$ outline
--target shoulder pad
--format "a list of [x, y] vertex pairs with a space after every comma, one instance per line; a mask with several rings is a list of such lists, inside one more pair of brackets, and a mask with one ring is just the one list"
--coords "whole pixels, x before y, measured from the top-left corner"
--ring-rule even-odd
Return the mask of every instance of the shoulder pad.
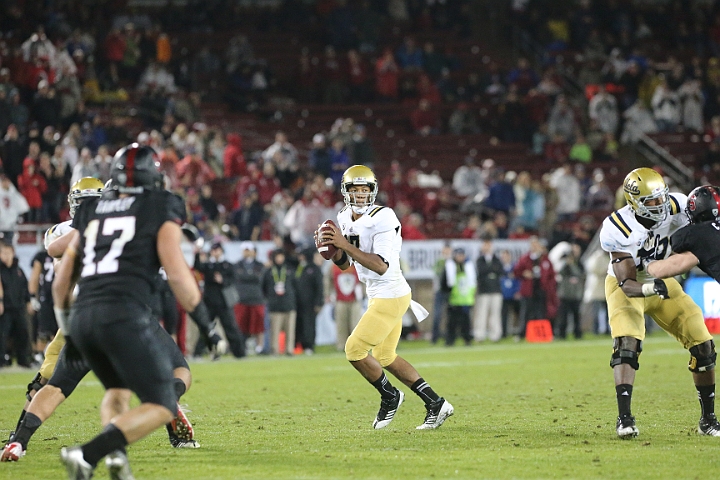
[[670, 205], [670, 215], [676, 215], [680, 213], [684, 213], [686, 207], [687, 201], [687, 196], [681, 193], [676, 193], [674, 192], [669, 195]]
[[602, 249], [607, 252], [623, 251], [627, 251], [631, 245], [630, 238], [631, 230], [623, 220], [621, 216], [616, 214], [618, 212], [614, 212], [605, 219], [602, 225], [600, 233], [600, 241]]
[[382, 232], [392, 230], [394, 230], [401, 225], [393, 209], [380, 206], [376, 206], [367, 215], [372, 218], [372, 223], [374, 224], [376, 232]]

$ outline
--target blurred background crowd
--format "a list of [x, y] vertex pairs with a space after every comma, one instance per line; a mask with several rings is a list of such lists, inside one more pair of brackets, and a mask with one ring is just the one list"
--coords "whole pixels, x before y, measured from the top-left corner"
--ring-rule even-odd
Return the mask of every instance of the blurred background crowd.
[[540, 239], [546, 251], [560, 245], [576, 245], [583, 260], [603, 217], [625, 203], [618, 191], [624, 174], [637, 165], [656, 165], [673, 189], [686, 193], [692, 185], [720, 178], [720, 5], [715, 0], [579, 0], [575, 1], [497, 0], [218, 0], [120, 1], [53, 0], [40, 3], [12, 0], [0, 4], [0, 233], [7, 244], [36, 243], [49, 225], [68, 219], [67, 193], [74, 182], [89, 175], [107, 181], [113, 153], [133, 140], [156, 148], [170, 188], [186, 198], [188, 218], [209, 245], [238, 241], [273, 241], [294, 265], [312, 243], [313, 230], [341, 206], [338, 181], [348, 165], [363, 164], [375, 169], [380, 181], [379, 203], [393, 207], [401, 220], [404, 239]]

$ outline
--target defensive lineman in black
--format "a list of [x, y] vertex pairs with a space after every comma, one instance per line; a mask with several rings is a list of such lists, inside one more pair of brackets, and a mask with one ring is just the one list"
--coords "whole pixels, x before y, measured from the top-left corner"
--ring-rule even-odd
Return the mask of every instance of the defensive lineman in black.
[[[673, 255], [665, 259], [648, 263], [646, 267], [649, 274], [657, 278], [667, 278], [686, 273], [696, 266], [720, 283], [720, 188], [715, 186], [702, 186], [694, 189], [688, 196], [686, 211], [691, 223], [677, 231], [670, 239]], [[715, 385], [713, 374], [711, 385], [697, 385], [702, 414], [699, 425], [699, 433], [713, 436], [720, 437], [720, 425], [714, 413]], [[714, 343], [711, 339], [709, 346], [699, 345], [707, 350], [704, 355], [706, 365], [692, 365], [699, 362], [692, 355], [690, 368], [714, 369], [717, 356]]]
[[[112, 452], [122, 452], [127, 444], [135, 442], [173, 419], [176, 406], [176, 396], [173, 385], [173, 368], [168, 353], [155, 336], [156, 322], [149, 307], [153, 300], [157, 272], [161, 266], [165, 268], [170, 286], [184, 308], [195, 318], [209, 324], [207, 310], [201, 299], [200, 292], [180, 250], [181, 228], [185, 214], [183, 203], [171, 193], [164, 190], [157, 155], [151, 148], [132, 144], [117, 152], [111, 168], [112, 189], [105, 191], [101, 197], [82, 203], [74, 219], [75, 233], [57, 271], [53, 291], [58, 322], [67, 337], [66, 357], [70, 363], [84, 359], [107, 389], [101, 408], [101, 418], [106, 426], [102, 433], [84, 445], [62, 449], [61, 458], [71, 479], [90, 478], [98, 461]], [[72, 286], [76, 278], [80, 290], [68, 320], [67, 313]], [[128, 410], [131, 391], [139, 397], [141, 404], [132, 410]], [[127, 456], [114, 454], [127, 466]]]

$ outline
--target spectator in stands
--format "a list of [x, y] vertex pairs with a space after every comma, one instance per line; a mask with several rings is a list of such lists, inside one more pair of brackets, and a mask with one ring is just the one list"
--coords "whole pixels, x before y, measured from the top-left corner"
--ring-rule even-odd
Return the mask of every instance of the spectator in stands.
[[38, 173], [44, 177], [47, 187], [42, 196], [42, 210], [40, 218], [40, 222], [60, 223], [60, 209], [62, 202], [62, 189], [65, 178], [60, 170], [55, 168], [52, 164], [50, 155], [46, 152], [41, 153], [38, 169]]
[[303, 190], [301, 198], [294, 202], [285, 216], [283, 223], [290, 233], [290, 239], [296, 245], [307, 245], [314, 242], [314, 232], [325, 219], [325, 208], [317, 198], [314, 191], [307, 185]]
[[700, 133], [704, 131], [703, 111], [705, 99], [701, 86], [701, 80], [689, 79], [682, 84], [678, 90], [678, 94], [681, 104], [681, 109], [682, 125], [686, 130]]
[[256, 241], [260, 239], [260, 234], [263, 217], [263, 209], [258, 200], [258, 192], [254, 185], [245, 192], [240, 208], [232, 212], [229, 221], [233, 237], [238, 240], [247, 241]]
[[574, 175], [571, 163], [566, 163], [552, 173], [551, 186], [561, 195], [562, 201], [558, 203], [556, 210], [558, 216], [558, 220], [561, 222], [574, 220], [580, 209], [582, 198], [581, 187], [578, 178]]
[[7, 175], [0, 168], [0, 205], [3, 205], [0, 209], [0, 236], [0, 240], [12, 244], [19, 217], [29, 211], [29, 205], [25, 198], [16, 188], [12, 183]]
[[247, 174], [247, 168], [242, 149], [242, 137], [236, 133], [228, 133], [226, 137], [227, 141], [223, 155], [224, 177], [233, 179]]
[[423, 53], [421, 49], [419, 49], [413, 37], [409, 35], [404, 38], [403, 43], [396, 51], [395, 57], [396, 56], [399, 67], [406, 72], [417, 72], [423, 70]]
[[350, 165], [350, 161], [343, 142], [341, 138], [333, 139], [328, 153], [330, 158], [330, 169], [331, 171], [330, 176], [337, 191], [339, 191], [342, 176], [345, 171]]
[[0, 84], [0, 133], [5, 133], [8, 127], [12, 122], [10, 105], [7, 96], [6, 90], [4, 86]]
[[509, 72], [505, 83], [509, 86], [515, 86], [520, 95], [524, 95], [528, 93], [530, 89], [534, 88], [539, 83], [539, 79], [537, 74], [531, 66], [526, 58], [520, 57], [517, 62], [517, 66]]
[[520, 338], [524, 338], [528, 320], [537, 319], [547, 319], [553, 321], [557, 310], [558, 301], [556, 291], [555, 273], [545, 248], [536, 236], [531, 236], [529, 252], [520, 257], [514, 268], [513, 273], [520, 280], [521, 328]]
[[321, 81], [323, 96], [323, 102], [326, 104], [339, 104], [343, 102], [345, 97], [345, 73], [342, 68], [334, 47], [329, 45], [325, 47], [325, 54], [321, 66]]
[[215, 222], [219, 220], [219, 215], [225, 211], [223, 206], [218, 204], [213, 197], [213, 192], [211, 184], [203, 184], [200, 188], [199, 204], [209, 220]]
[[60, 103], [56, 95], [55, 89], [50, 87], [49, 82], [43, 79], [37, 85], [38, 90], [34, 96], [33, 101], [32, 112], [35, 119], [41, 127], [58, 125], [60, 118]]
[[27, 148], [20, 138], [18, 130], [14, 124], [10, 124], [4, 136], [0, 151], [0, 158], [2, 158], [2, 167], [5, 173], [12, 183], [17, 187], [17, 180], [23, 169], [22, 165]]
[[476, 196], [477, 194], [482, 193], [483, 199], [487, 194], [487, 188], [485, 184], [483, 172], [475, 163], [475, 158], [469, 155], [464, 158], [464, 163], [454, 172], [452, 184], [453, 189], [458, 196], [466, 198], [471, 198]]
[[594, 211], [609, 212], [613, 209], [614, 199], [614, 194], [607, 184], [604, 173], [600, 169], [596, 169], [593, 174], [593, 183], [590, 187], [584, 203], [584, 209]]
[[591, 163], [593, 155], [592, 150], [585, 137], [581, 132], [578, 132], [575, 137], [575, 141], [571, 148], [568, 156], [571, 161], [579, 162], [583, 164], [587, 164]]
[[488, 214], [492, 215], [496, 212], [502, 212], [509, 217], [514, 213], [516, 201], [514, 192], [514, 188], [511, 182], [506, 180], [506, 173], [501, 169], [496, 169], [491, 174], [489, 181], [488, 195], [484, 202], [485, 208], [489, 210]]
[[418, 213], [414, 212], [410, 214], [401, 222], [403, 239], [406, 240], [424, 240], [428, 238], [423, 229], [423, 217]]
[[176, 173], [179, 184], [185, 188], [192, 187], [198, 189], [202, 185], [214, 180], [216, 176], [214, 172], [202, 158], [194, 146], [188, 146], [186, 149], [186, 156], [176, 164]]
[[110, 169], [113, 158], [109, 153], [107, 145], [101, 145], [98, 149], [97, 154], [95, 157], [94, 161], [97, 171], [98, 177], [103, 183], [108, 181], [110, 178]]
[[99, 172], [97, 163], [93, 159], [90, 149], [85, 147], [81, 150], [79, 159], [73, 170], [73, 171], [70, 183], [72, 185], [80, 179], [86, 177], [90, 177], [99, 178]]
[[546, 162], [553, 164], [562, 164], [566, 162], [569, 157], [570, 150], [570, 146], [563, 135], [559, 134], [553, 134], [551, 142], [545, 143], [544, 154]]
[[[270, 342], [270, 350], [272, 354], [278, 355], [281, 348], [285, 350], [285, 354], [290, 356], [294, 355], [295, 338], [297, 286], [293, 269], [286, 262], [286, 258], [283, 250], [277, 249], [271, 253], [271, 266], [265, 270], [261, 283], [263, 294], [266, 300], [270, 318], [271, 335]], [[285, 345], [279, 345], [279, 331], [285, 331]]]
[[619, 113], [615, 96], [607, 92], [605, 86], [601, 84], [598, 87], [598, 92], [592, 98], [589, 103], [588, 110], [589, 118], [597, 123], [598, 127], [602, 132], [609, 133], [616, 133], [619, 122]]
[[59, 101], [59, 118], [63, 125], [69, 125], [69, 120], [73, 118], [77, 112], [82, 93], [80, 84], [77, 77], [77, 73], [72, 71], [69, 66], [65, 66], [61, 72], [61, 76], [54, 86], [58, 93]]
[[27, 222], [36, 222], [41, 221], [42, 200], [42, 196], [47, 189], [47, 184], [43, 176], [38, 173], [35, 160], [30, 158], [26, 158], [23, 163], [24, 171], [22, 175], [18, 178], [18, 187], [20, 192], [27, 201], [29, 208], [27, 215]]
[[633, 144], [637, 142], [643, 134], [650, 134], [658, 132], [658, 127], [653, 117], [652, 113], [642, 102], [638, 100], [629, 108], [622, 113], [625, 120], [623, 131], [620, 138], [621, 144]]
[[369, 76], [368, 67], [358, 52], [354, 49], [350, 49], [347, 54], [347, 72], [346, 74], [348, 90], [348, 98], [349, 102], [354, 104], [367, 102], [369, 98], [369, 93], [368, 84]]
[[294, 164], [298, 163], [298, 154], [297, 150], [288, 140], [286, 135], [282, 130], [275, 133], [275, 142], [262, 152], [262, 157], [265, 162], [273, 161], [276, 153], [281, 152], [283, 159], [283, 163]]
[[119, 82], [119, 67], [120, 63], [123, 59], [125, 53], [126, 45], [125, 39], [119, 28], [113, 28], [105, 38], [104, 46], [105, 56], [109, 63], [110, 69], [110, 79], [116, 86]]
[[640, 67], [636, 61], [632, 61], [627, 63], [627, 68], [624, 73], [620, 76], [619, 83], [622, 88], [623, 94], [623, 108], [627, 108], [633, 105], [639, 98], [639, 89], [643, 73]]
[[249, 241], [243, 241], [238, 249], [242, 252], [242, 259], [235, 264], [235, 274], [239, 299], [234, 309], [235, 317], [240, 331], [250, 343], [248, 352], [260, 353], [263, 351], [265, 332], [264, 324], [265, 310], [265, 300], [263, 296], [261, 284], [264, 268], [263, 264], [256, 260], [256, 249], [254, 243]]
[[453, 111], [450, 116], [448, 122], [448, 131], [454, 135], [473, 134], [481, 133], [478, 125], [476, 116], [471, 112], [467, 103], [465, 102], [460, 102]]
[[272, 201], [277, 193], [282, 191], [282, 186], [279, 180], [276, 176], [276, 169], [272, 162], [266, 162], [263, 164], [262, 175], [257, 180], [257, 186], [260, 205], [267, 205]]
[[410, 115], [410, 122], [414, 133], [424, 136], [432, 135], [436, 135], [440, 133], [440, 121], [439, 116], [426, 99], [421, 99], [418, 104], [418, 108], [412, 111]]
[[367, 130], [365, 126], [361, 124], [355, 124], [353, 130], [351, 140], [347, 147], [352, 164], [359, 165], [364, 165], [370, 167], [374, 166], [375, 158], [375, 152], [371, 141], [367, 135]]
[[437, 105], [441, 103], [442, 99], [439, 91], [436, 85], [435, 85], [427, 74], [421, 73], [418, 77], [416, 88], [419, 99], [426, 100], [433, 105]]
[[652, 96], [651, 104], [654, 117], [660, 132], [672, 132], [676, 131], [681, 119], [680, 99], [676, 92], [670, 89], [664, 76], [661, 76], [659, 85], [656, 88]]
[[593, 321], [593, 332], [597, 334], [609, 334], [608, 316], [604, 285], [607, 274], [608, 264], [607, 253], [598, 248], [586, 258], [583, 265], [586, 273], [586, 278], [584, 289], [583, 304], [589, 304], [590, 314]]
[[23, 135], [27, 133], [27, 129], [30, 117], [30, 110], [21, 100], [20, 93], [16, 90], [10, 94], [11, 114], [11, 118], [12, 124], [14, 124], [19, 133], [23, 134]]
[[552, 138], [556, 135], [561, 135], [569, 141], [572, 141], [578, 126], [575, 117], [573, 110], [569, 104], [565, 95], [558, 95], [555, 103], [551, 110], [548, 120], [548, 133]]
[[542, 193], [533, 188], [532, 179], [528, 171], [524, 171], [519, 173], [514, 187], [516, 216], [513, 222], [513, 228], [518, 225], [522, 226], [525, 231], [537, 231], [539, 227], [539, 222], [542, 218], [545, 212], [545, 204]]
[[390, 48], [386, 48], [376, 62], [375, 67], [375, 73], [376, 83], [375, 90], [379, 100], [387, 102], [395, 102], [398, 98], [399, 68], [395, 60]]

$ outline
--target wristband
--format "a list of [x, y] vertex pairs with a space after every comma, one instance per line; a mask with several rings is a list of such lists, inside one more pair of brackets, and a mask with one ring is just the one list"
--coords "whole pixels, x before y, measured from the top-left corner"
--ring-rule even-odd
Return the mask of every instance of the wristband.
[[333, 262], [338, 266], [344, 265], [348, 260], [348, 256], [346, 252], [344, 250], [343, 253], [340, 259], [338, 260], [333, 259]]
[[61, 331], [65, 336], [69, 335], [68, 330], [69, 324], [68, 326], [68, 321], [69, 309], [64, 309], [57, 306], [53, 308], [55, 314], [55, 318], [58, 326]]
[[648, 297], [656, 295], [656, 293], [654, 289], [654, 284], [643, 284], [642, 287], [642, 294], [646, 297]]

